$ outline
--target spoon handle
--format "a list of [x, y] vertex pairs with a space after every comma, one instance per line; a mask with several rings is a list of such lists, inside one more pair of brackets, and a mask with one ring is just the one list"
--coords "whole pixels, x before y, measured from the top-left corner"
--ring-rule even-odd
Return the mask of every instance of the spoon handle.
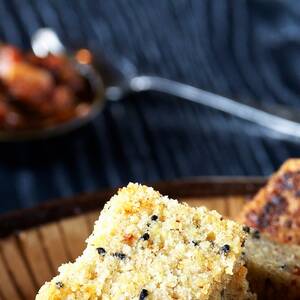
[[264, 107], [258, 103], [253, 103], [245, 104], [238, 101], [203, 90], [186, 84], [163, 78], [155, 76], [135, 76], [128, 81], [127, 86], [124, 90], [136, 92], [147, 91], [155, 91], [164, 93], [185, 99], [192, 102], [200, 104], [221, 111], [262, 126], [281, 134], [287, 135], [298, 140], [299, 142], [300, 132], [299, 114], [295, 111], [286, 107], [269, 105], [268, 107]]

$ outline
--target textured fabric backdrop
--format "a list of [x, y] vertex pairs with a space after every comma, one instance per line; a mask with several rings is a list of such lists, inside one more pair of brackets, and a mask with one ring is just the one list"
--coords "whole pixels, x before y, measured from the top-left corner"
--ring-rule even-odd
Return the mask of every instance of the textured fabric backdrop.
[[[188, 1], [136, 0], [85, 1], [65, 0], [50, 1], [38, 0], [0, 0], [0, 39], [24, 47], [29, 47], [30, 35], [40, 26], [51, 26], [58, 32], [65, 44], [71, 47], [89, 46], [95, 53], [100, 50], [117, 65], [124, 65], [124, 58], [130, 59], [140, 73], [155, 74], [189, 83], [214, 92], [246, 101], [250, 99], [273, 102], [299, 107], [300, 53], [300, 1], [192, 0]], [[221, 113], [157, 93], [145, 93], [130, 96], [118, 103], [109, 104], [93, 124], [71, 135], [50, 141], [15, 145], [0, 144], [0, 211], [30, 206], [51, 198], [125, 184], [129, 181], [153, 181], [201, 175], [268, 175], [286, 158], [299, 155], [300, 144], [279, 139], [269, 131]]]

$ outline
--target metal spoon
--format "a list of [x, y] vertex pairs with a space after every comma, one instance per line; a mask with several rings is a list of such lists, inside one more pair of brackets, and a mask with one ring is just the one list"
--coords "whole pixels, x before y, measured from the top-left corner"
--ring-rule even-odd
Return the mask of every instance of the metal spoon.
[[[154, 91], [165, 93], [171, 95], [221, 111], [262, 126], [280, 134], [284, 136], [299, 140], [300, 136], [300, 132], [299, 113], [293, 109], [277, 105], [265, 107], [259, 103], [249, 103], [245, 104], [189, 85], [156, 76], [139, 75], [131, 74], [129, 77], [126, 73], [123, 79], [112, 86], [107, 87], [105, 90], [106, 99], [115, 101], [121, 99], [125, 93], [131, 92]], [[66, 52], [65, 48], [54, 31], [49, 28], [42, 28], [36, 32], [32, 38], [32, 48], [35, 54], [42, 57], [48, 53], [59, 54]]]

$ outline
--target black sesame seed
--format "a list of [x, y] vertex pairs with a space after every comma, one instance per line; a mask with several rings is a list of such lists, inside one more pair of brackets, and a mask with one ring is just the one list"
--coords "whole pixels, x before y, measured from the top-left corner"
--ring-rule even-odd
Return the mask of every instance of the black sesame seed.
[[123, 260], [127, 257], [126, 256], [125, 254], [120, 252], [117, 252], [113, 254], [113, 256], [118, 258], [122, 260]]
[[149, 240], [150, 237], [148, 233], [146, 233], [142, 235], [141, 239], [146, 240], [144, 241]]
[[152, 215], [151, 220], [153, 221], [157, 221], [158, 217], [157, 215]]
[[223, 254], [227, 255], [228, 254], [230, 250], [230, 246], [227, 244], [226, 244], [220, 248], [220, 253]]
[[147, 290], [146, 289], [142, 289], [141, 294], [140, 292], [139, 300], [144, 300], [149, 294]]
[[105, 256], [106, 252], [106, 250], [104, 248], [100, 247], [96, 249], [98, 250], [97, 251], [99, 255], [104, 256]]
[[57, 289], [58, 288], [59, 289], [64, 287], [64, 284], [61, 282], [59, 281], [55, 283]]
[[242, 239], [241, 246], [242, 247], [246, 246], [245, 245], [245, 242], [247, 241], [243, 240]]
[[254, 230], [252, 234], [252, 237], [256, 239], [260, 239], [260, 234], [259, 230]]
[[280, 266], [280, 269], [284, 270], [287, 269], [287, 265], [285, 264], [284, 264]]
[[250, 233], [250, 227], [245, 225], [244, 227], [243, 225], [243, 231], [247, 233]]
[[200, 244], [198, 243], [200, 242], [196, 241], [193, 240], [192, 242], [194, 246], [198, 246]]

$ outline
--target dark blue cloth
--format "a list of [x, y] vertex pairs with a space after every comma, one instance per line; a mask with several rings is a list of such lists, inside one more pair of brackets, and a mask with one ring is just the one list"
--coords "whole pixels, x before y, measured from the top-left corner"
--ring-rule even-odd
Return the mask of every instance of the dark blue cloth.
[[[75, 0], [16, 0], [12, 1], [0, 0], [0, 39], [24, 47], [29, 47], [30, 35], [41, 26], [53, 27], [69, 47], [89, 47], [96, 53], [101, 49], [116, 65], [122, 65], [124, 57], [132, 61], [140, 73], [155, 74], [189, 83], [211, 91], [245, 101], [253, 99], [258, 101], [273, 102], [299, 107], [300, 81], [300, 1], [192, 0], [188, 1], [134, 0], [87, 1]], [[276, 139], [269, 131], [221, 113], [153, 92], [129, 96], [121, 102], [109, 104], [93, 124], [68, 136], [48, 141], [15, 145], [0, 144], [0, 212], [30, 206], [51, 198], [125, 184], [129, 181], [153, 181], [203, 175], [268, 175], [288, 157], [299, 156], [299, 143]]]

